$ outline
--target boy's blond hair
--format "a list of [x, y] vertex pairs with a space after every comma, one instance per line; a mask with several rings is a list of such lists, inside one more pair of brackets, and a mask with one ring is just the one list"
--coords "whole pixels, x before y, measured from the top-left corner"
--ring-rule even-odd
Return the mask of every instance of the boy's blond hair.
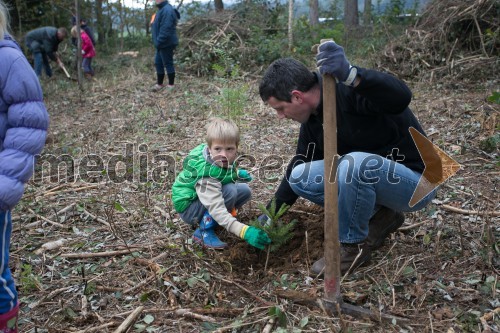
[[240, 139], [240, 135], [239, 130], [236, 124], [230, 120], [223, 119], [219, 118], [211, 118], [206, 126], [206, 141], [209, 147], [211, 147], [214, 141], [220, 141], [224, 143], [235, 143], [238, 147]]
[[75, 38], [78, 36], [77, 27], [75, 26], [74, 25], [71, 29], [71, 35], [74, 39]]

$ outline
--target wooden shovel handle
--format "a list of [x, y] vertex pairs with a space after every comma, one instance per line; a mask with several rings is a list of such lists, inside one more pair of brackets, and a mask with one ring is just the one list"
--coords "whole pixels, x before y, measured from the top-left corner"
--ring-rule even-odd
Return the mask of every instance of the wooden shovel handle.
[[323, 74], [323, 119], [324, 141], [324, 210], [325, 214], [324, 223], [324, 245], [325, 267], [324, 275], [325, 291], [325, 299], [331, 302], [338, 303], [342, 303], [342, 298], [340, 292], [340, 255], [339, 232], [338, 207], [338, 184], [336, 180], [338, 159], [337, 148], [336, 96], [336, 85], [335, 78], [331, 75]]
[[58, 63], [60, 67], [64, 72], [68, 79], [69, 77], [70, 79], [70, 76], [63, 63], [61, 62]]

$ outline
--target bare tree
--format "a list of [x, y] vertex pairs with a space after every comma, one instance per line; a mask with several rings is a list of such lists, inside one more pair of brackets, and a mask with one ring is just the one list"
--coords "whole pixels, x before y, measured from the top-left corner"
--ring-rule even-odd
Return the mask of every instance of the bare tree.
[[372, 15], [371, 0], [365, 0], [364, 3], [363, 21], [363, 25], [366, 26], [367, 26], [371, 25]]
[[100, 45], [105, 43], [105, 29], [103, 19], [102, 6], [103, 8], [103, 0], [96, 0], [95, 8], [96, 18], [96, 24], [98, 35], [97, 41]]
[[357, 0], [345, 0], [344, 15], [344, 23], [348, 31], [349, 30], [354, 30], [359, 26], [358, 5]]
[[222, 12], [224, 9], [223, 1], [221, 0], [214, 0], [214, 5], [216, 12]]
[[78, 82], [80, 89], [83, 89], [82, 82], [83, 84], [82, 63], [82, 56], [81, 52], [82, 48], [81, 31], [79, 21], [80, 23], [81, 17], [80, 12], [79, 1], [75, 0], [75, 18], [76, 26], [75, 24], [77, 36], [76, 38], [77, 44], [76, 60], [77, 66], [77, 76]]
[[289, 41], [288, 47], [289, 51], [291, 51], [293, 47], [293, 8], [294, 4], [293, 0], [289, 0], [289, 9], [288, 28], [288, 43]]
[[319, 22], [319, 11], [318, 0], [309, 0], [309, 17], [310, 25], [313, 27], [317, 26]]

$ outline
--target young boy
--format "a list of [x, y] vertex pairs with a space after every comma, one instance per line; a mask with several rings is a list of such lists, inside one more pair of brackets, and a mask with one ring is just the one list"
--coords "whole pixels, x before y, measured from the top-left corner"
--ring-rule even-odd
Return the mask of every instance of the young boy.
[[250, 199], [251, 191], [248, 184], [237, 181], [251, 181], [251, 176], [244, 170], [237, 170], [235, 163], [239, 141], [239, 129], [233, 122], [214, 117], [209, 122], [206, 128], [206, 144], [202, 144], [194, 148], [183, 162], [183, 169], [177, 177], [172, 189], [172, 198], [174, 207], [179, 214], [183, 221], [191, 225], [200, 224], [193, 234], [193, 240], [208, 248], [221, 249], [227, 247], [226, 243], [221, 241], [214, 232], [215, 226], [220, 225], [230, 232], [246, 241], [251, 245], [263, 250], [271, 241], [265, 232], [254, 227], [243, 224], [234, 217], [234, 212]]

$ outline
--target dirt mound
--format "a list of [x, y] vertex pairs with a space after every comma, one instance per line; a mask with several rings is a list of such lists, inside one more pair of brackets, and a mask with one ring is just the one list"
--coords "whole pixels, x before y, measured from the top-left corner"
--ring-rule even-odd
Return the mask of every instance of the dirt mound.
[[420, 77], [425, 80], [430, 80], [445, 77], [475, 81], [491, 78], [498, 77], [499, 23], [498, 12], [500, 8], [498, 1], [492, 0], [477, 0], [472, 2], [465, 0], [440, 0], [430, 2], [424, 11], [420, 19], [413, 28], [408, 29], [404, 35], [387, 46], [380, 60], [378, 65], [386, 70], [396, 73], [399, 77]]
[[[296, 272], [299, 270], [307, 271], [309, 266], [323, 255], [324, 226], [323, 221], [323, 208], [315, 205], [308, 206], [304, 205], [300, 205], [293, 209], [282, 218], [287, 223], [293, 220], [298, 221], [294, 230], [294, 236], [290, 242], [270, 254], [267, 264], [268, 269], [283, 272]], [[266, 252], [250, 249], [247, 244], [236, 239], [234, 243], [229, 247], [228, 251], [222, 252], [226, 259], [238, 273], [248, 274], [252, 269], [261, 270], [265, 267], [266, 257]], [[233, 239], [228, 237], [224, 237], [224, 239]]]

